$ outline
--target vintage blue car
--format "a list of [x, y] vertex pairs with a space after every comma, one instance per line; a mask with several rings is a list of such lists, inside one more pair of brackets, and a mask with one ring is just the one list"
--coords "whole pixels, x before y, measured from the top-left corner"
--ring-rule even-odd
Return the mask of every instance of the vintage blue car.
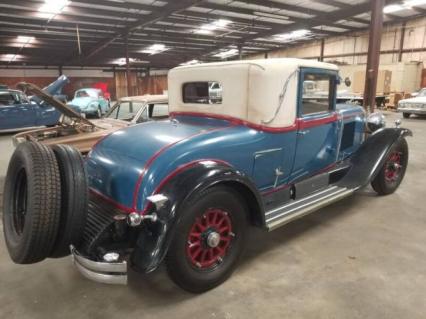
[[[53, 126], [57, 124], [61, 115], [61, 113], [52, 106], [48, 105], [36, 97], [28, 98], [24, 92], [4, 88], [0, 88], [0, 132], [4, 132], [22, 130], [44, 126]], [[63, 86], [65, 86], [69, 81], [65, 75], [63, 75], [44, 89], [45, 92], [54, 95], [60, 92]]]
[[96, 116], [97, 118], [101, 118], [103, 114], [107, 113], [109, 109], [109, 102], [103, 95], [102, 90], [93, 88], [84, 88], [76, 91], [72, 100], [68, 104], [74, 107], [78, 107], [83, 114], [88, 115]]
[[[331, 64], [297, 59], [269, 59], [249, 61], [236, 61], [179, 67], [169, 71], [169, 98], [170, 120], [140, 124], [114, 132], [96, 144], [83, 163], [78, 151], [68, 146], [55, 146], [51, 149], [38, 143], [26, 142], [18, 146], [9, 165], [4, 195], [4, 227], [6, 242], [11, 257], [15, 263], [33, 263], [48, 257], [60, 257], [69, 254], [69, 245], [75, 265], [84, 276], [104, 283], [126, 283], [128, 264], [141, 273], [151, 273], [164, 261], [171, 278], [182, 288], [192, 292], [202, 292], [217, 286], [230, 276], [242, 254], [250, 224], [270, 231], [350, 195], [370, 183], [378, 194], [387, 195], [395, 191], [403, 179], [408, 161], [408, 147], [405, 138], [411, 132], [398, 126], [386, 129], [382, 114], [366, 115], [362, 107], [351, 105], [336, 105], [336, 89], [340, 80], [337, 67]], [[305, 81], [314, 82], [319, 94], [306, 94], [303, 89]], [[213, 86], [221, 90], [210, 97]], [[48, 191], [39, 191], [42, 187], [48, 185]]]

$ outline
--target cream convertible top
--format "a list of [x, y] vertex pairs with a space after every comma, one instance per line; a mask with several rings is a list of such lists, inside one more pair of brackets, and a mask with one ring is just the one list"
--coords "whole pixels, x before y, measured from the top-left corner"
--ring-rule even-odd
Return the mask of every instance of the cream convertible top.
[[[308, 67], [332, 70], [338, 70], [337, 66], [326, 63], [300, 59], [281, 58], [281, 59], [248, 60], [201, 64], [174, 68], [169, 73], [168, 77], [169, 99], [169, 112], [198, 112], [229, 116], [244, 120], [255, 124], [273, 127], [286, 127], [294, 124], [296, 116], [297, 86], [297, 74], [300, 67]], [[182, 89], [184, 82], [215, 81], [222, 85], [222, 104], [206, 104], [184, 103], [182, 96]]]

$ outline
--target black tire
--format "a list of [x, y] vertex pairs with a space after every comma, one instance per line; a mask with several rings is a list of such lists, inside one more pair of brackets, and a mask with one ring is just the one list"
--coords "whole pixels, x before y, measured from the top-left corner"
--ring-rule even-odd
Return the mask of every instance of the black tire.
[[59, 226], [59, 217], [61, 206], [61, 189], [59, 168], [53, 151], [45, 145], [31, 142], [25, 142], [18, 145], [10, 161], [5, 182], [3, 214], [3, 222], [6, 245], [13, 262], [20, 264], [28, 264], [41, 261], [47, 257], [51, 251], [57, 235]]
[[101, 118], [102, 116], [102, 111], [100, 106], [98, 106], [98, 109], [95, 115], [97, 119], [98, 118]]
[[[396, 191], [403, 179], [405, 174], [408, 162], [409, 151], [408, 150], [408, 145], [404, 137], [402, 137], [393, 145], [388, 154], [385, 162], [377, 175], [374, 179], [371, 184], [374, 190], [380, 195], [387, 195], [392, 193]], [[399, 166], [395, 166], [396, 163]]]
[[[176, 228], [174, 237], [168, 251], [166, 258], [166, 265], [169, 276], [176, 284], [185, 290], [194, 293], [200, 293], [211, 289], [219, 285], [227, 279], [233, 272], [244, 250], [247, 225], [247, 210], [244, 202], [240, 195], [231, 188], [223, 186], [217, 186], [208, 189], [195, 195], [181, 210], [183, 215]], [[229, 217], [232, 232], [223, 234], [217, 247], [224, 244], [230, 246], [224, 247], [219, 247], [226, 253], [217, 257], [216, 261], [208, 267], [202, 267], [200, 263], [196, 263], [190, 258], [189, 251], [192, 244], [189, 235], [196, 222], [202, 222], [206, 220], [202, 218], [208, 210], [209, 213], [217, 209], [224, 216], [219, 216], [217, 219]], [[206, 245], [203, 249], [213, 249], [213, 252], [219, 248], [210, 248]], [[200, 238], [204, 238], [204, 232], [200, 234]], [[229, 223], [227, 219], [224, 224]], [[222, 240], [226, 238], [226, 242]]]
[[405, 113], [405, 111], [403, 114], [403, 118], [409, 118], [411, 114], [409, 113]]
[[78, 246], [81, 242], [86, 221], [88, 206], [88, 191], [87, 176], [83, 159], [78, 150], [68, 145], [54, 145], [52, 148], [57, 160], [59, 166], [62, 189], [61, 190], [61, 210], [58, 234], [52, 251], [48, 257], [58, 258], [66, 256], [70, 254], [70, 245]]

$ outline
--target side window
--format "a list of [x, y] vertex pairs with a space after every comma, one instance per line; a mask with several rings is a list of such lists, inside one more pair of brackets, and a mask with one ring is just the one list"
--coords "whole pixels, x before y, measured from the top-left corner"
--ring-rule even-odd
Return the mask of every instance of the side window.
[[333, 75], [326, 74], [304, 73], [303, 84], [302, 101], [301, 110], [301, 116], [306, 115], [318, 113], [327, 112], [333, 109], [333, 99], [335, 83]]
[[211, 81], [207, 81], [205, 82], [191, 82], [183, 84], [182, 92], [183, 102], [186, 103], [209, 104], [222, 104], [222, 87], [219, 82]]
[[169, 114], [168, 113], [168, 104], [150, 104], [149, 106], [150, 114], [150, 118], [155, 119], [163, 119], [168, 118]]
[[120, 104], [118, 113], [117, 118], [123, 120], [131, 120], [135, 114], [133, 112], [133, 106], [131, 102], [121, 102]]

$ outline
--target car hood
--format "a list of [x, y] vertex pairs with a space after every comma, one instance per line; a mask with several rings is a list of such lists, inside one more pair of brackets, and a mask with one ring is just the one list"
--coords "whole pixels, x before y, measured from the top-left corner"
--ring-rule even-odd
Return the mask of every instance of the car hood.
[[[159, 179], [163, 178], [178, 166], [198, 156], [198, 151], [208, 149], [212, 152], [211, 156], [221, 156], [214, 152], [214, 145], [221, 141], [223, 131], [233, 126], [230, 122], [221, 120], [197, 122], [186, 121], [178, 122], [174, 120], [150, 122], [135, 125], [114, 132], [98, 143], [88, 155], [86, 163], [89, 179], [89, 184], [92, 191], [99, 193], [130, 209], [141, 209], [141, 204], [157, 184]], [[139, 190], [143, 193], [140, 201], [134, 202], [133, 194], [139, 194]]]
[[77, 106], [81, 108], [83, 108], [87, 106], [93, 101], [95, 101], [96, 100], [92, 97], [82, 97], [78, 98], [75, 98], [71, 101], [68, 104]]
[[25, 90], [35, 95], [53, 107], [64, 115], [79, 122], [84, 123], [91, 126], [95, 126], [93, 123], [81, 115], [75, 107], [71, 107], [64, 104], [49, 94], [45, 92], [37, 86], [31, 83], [22, 82], [17, 84], [17, 87], [21, 87]]
[[426, 97], [413, 97], [415, 98], [404, 99], [399, 101], [399, 103], [417, 103], [415, 104], [419, 103], [426, 104]]

